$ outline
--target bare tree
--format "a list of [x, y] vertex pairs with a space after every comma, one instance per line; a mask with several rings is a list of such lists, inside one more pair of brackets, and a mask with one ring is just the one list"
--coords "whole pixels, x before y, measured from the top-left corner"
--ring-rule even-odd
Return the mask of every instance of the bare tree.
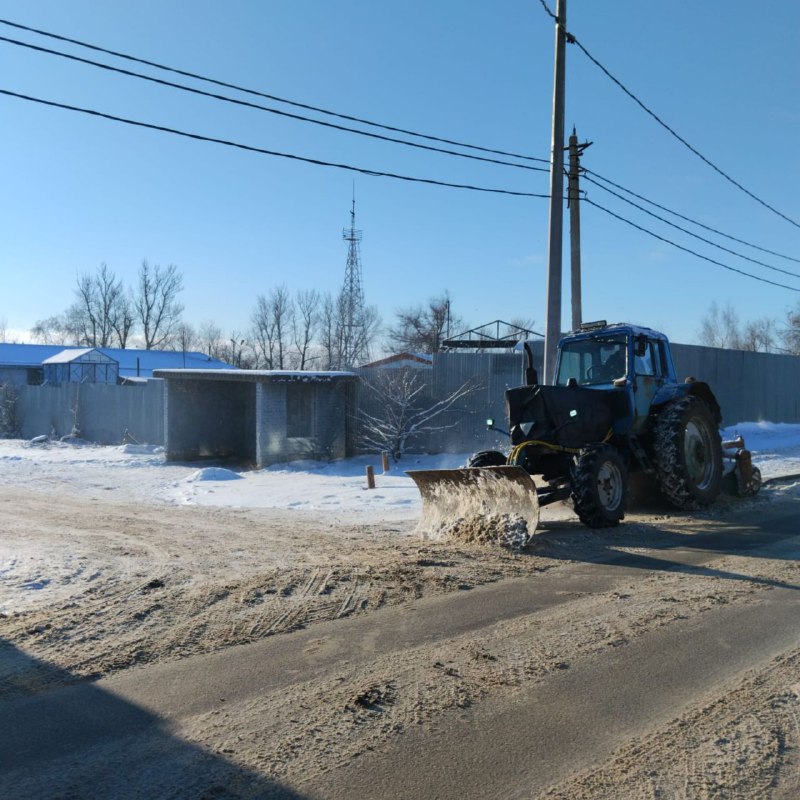
[[5, 317], [0, 317], [0, 342], [5, 342], [7, 338], [7, 321]]
[[130, 325], [126, 325], [121, 319], [127, 308], [123, 284], [103, 262], [95, 273], [83, 273], [78, 276], [75, 290], [76, 300], [67, 312], [73, 326], [80, 331], [79, 337], [82, 343], [92, 347], [110, 347], [121, 341], [116, 333], [116, 329], [125, 330], [124, 337], [126, 341]]
[[374, 377], [368, 378], [362, 377], [362, 385], [370, 396], [359, 412], [360, 440], [364, 447], [390, 453], [394, 461], [398, 461], [406, 450], [409, 441], [418, 435], [452, 428], [460, 423], [441, 424], [433, 421], [450, 409], [460, 400], [473, 393], [479, 387], [472, 381], [468, 381], [442, 399], [435, 400], [425, 396], [426, 384], [417, 369], [387, 369], [378, 371]]
[[701, 322], [701, 328], [698, 336], [700, 343], [706, 346], [733, 349], [741, 349], [742, 339], [738, 315], [729, 303], [721, 311], [716, 302], [712, 302], [706, 315]]
[[377, 309], [373, 306], [364, 307], [354, 319], [350, 319], [350, 311], [343, 293], [335, 298], [329, 294], [322, 296], [319, 309], [317, 330], [323, 368], [334, 370], [345, 369], [357, 366], [368, 359], [380, 331], [381, 321]]
[[111, 322], [118, 346], [124, 350], [127, 346], [128, 340], [135, 326], [135, 311], [132, 297], [130, 292], [123, 291], [118, 294]]
[[292, 338], [295, 350], [293, 358], [293, 366], [300, 370], [306, 370], [309, 365], [312, 346], [318, 323], [319, 310], [321, 299], [319, 294], [316, 290], [298, 291], [295, 300], [295, 311], [292, 321]]
[[741, 349], [749, 351], [760, 352], [773, 352], [775, 348], [776, 338], [774, 321], [767, 317], [750, 321], [745, 324], [741, 338]]
[[275, 353], [276, 359], [274, 368], [283, 369], [287, 366], [287, 354], [289, 341], [292, 330], [294, 315], [294, 305], [290, 294], [286, 286], [282, 285], [272, 290], [269, 296], [269, 306], [275, 337]]
[[256, 306], [251, 316], [252, 331], [258, 364], [268, 369], [284, 369], [287, 363], [288, 347], [294, 313], [294, 309], [290, 294], [284, 285], [270, 291], [268, 296], [258, 295]]
[[219, 353], [219, 357], [230, 365], [239, 369], [251, 369], [257, 366], [255, 359], [255, 352], [252, 341], [246, 337], [243, 333], [237, 330], [232, 330], [226, 343], [221, 345]]
[[[779, 335], [776, 331], [776, 322], [768, 317], [751, 320], [742, 324], [737, 313], [730, 304], [721, 309], [713, 302], [702, 322], [698, 337], [701, 344], [708, 346], [757, 352], [773, 352], [776, 348], [776, 341]], [[779, 336], [786, 342], [785, 331], [789, 329], [790, 311], [787, 315], [787, 327]]]
[[514, 336], [521, 341], [526, 340], [528, 335], [525, 331], [532, 331], [535, 324], [535, 320], [531, 318], [514, 317], [508, 321], [507, 327], [504, 335], [510, 336]]
[[337, 336], [338, 306], [331, 294], [327, 293], [323, 297], [321, 302], [318, 327], [323, 369], [336, 369], [339, 363]]
[[168, 343], [180, 321], [184, 308], [178, 301], [178, 297], [183, 288], [183, 276], [172, 263], [164, 269], [159, 265], [151, 267], [145, 259], [140, 269], [137, 290], [134, 300], [134, 306], [137, 320], [141, 326], [145, 348], [149, 350], [160, 347]]
[[402, 352], [433, 353], [438, 352], [445, 338], [463, 327], [462, 319], [452, 313], [450, 293], [446, 292], [438, 297], [431, 297], [426, 306], [416, 306], [396, 311], [397, 324], [388, 330], [387, 350], [397, 353]]
[[800, 355], [800, 302], [796, 307], [787, 311], [780, 332], [780, 337], [783, 343], [786, 352], [793, 355]]
[[197, 344], [197, 334], [191, 324], [182, 321], [176, 328], [172, 343], [175, 349], [185, 353], [193, 350]]
[[61, 314], [38, 320], [30, 331], [31, 337], [33, 341], [40, 344], [59, 345], [75, 345], [79, 343], [75, 332], [68, 323], [66, 314]]
[[197, 342], [202, 351], [206, 353], [213, 358], [222, 358], [225, 347], [222, 331], [212, 320], [205, 320], [199, 327], [197, 333]]
[[369, 361], [372, 348], [380, 328], [380, 318], [375, 306], [364, 306], [355, 310], [347, 293], [341, 292], [336, 300], [335, 337], [336, 341], [335, 368], [342, 369], [354, 367]]
[[359, 365], [369, 360], [376, 339], [380, 330], [381, 321], [377, 309], [373, 306], [367, 306], [362, 308], [354, 320], [354, 324], [350, 323], [343, 296], [340, 296], [337, 306], [337, 344], [338, 350], [337, 369], [348, 369]]

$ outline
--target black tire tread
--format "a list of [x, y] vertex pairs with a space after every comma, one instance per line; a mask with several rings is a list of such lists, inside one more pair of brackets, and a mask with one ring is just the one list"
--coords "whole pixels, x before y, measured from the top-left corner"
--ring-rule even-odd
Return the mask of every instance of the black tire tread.
[[[716, 499], [721, 488], [722, 470], [721, 442], [714, 417], [708, 405], [699, 397], [689, 395], [672, 402], [661, 411], [656, 421], [654, 429], [654, 452], [660, 490], [673, 505], [682, 510], [696, 510], [706, 507]], [[718, 473], [715, 481], [716, 485], [710, 491], [701, 493], [690, 482], [686, 473], [683, 458], [680, 456], [687, 412], [693, 408], [695, 414], [704, 415], [719, 444]]]
[[[596, 445], [583, 448], [572, 469], [572, 479], [571, 494], [575, 511], [582, 523], [591, 528], [608, 528], [617, 526], [624, 517], [627, 477], [627, 473], [624, 462], [615, 449], [607, 445]], [[624, 486], [622, 500], [619, 515], [609, 515], [608, 511], [600, 504], [596, 491], [596, 477], [600, 462], [609, 456], [609, 452], [613, 453], [618, 462]]]
[[480, 451], [474, 454], [468, 459], [467, 466], [476, 468], [492, 466], [502, 466], [507, 464], [507, 459], [505, 455], [499, 451], [491, 451]]

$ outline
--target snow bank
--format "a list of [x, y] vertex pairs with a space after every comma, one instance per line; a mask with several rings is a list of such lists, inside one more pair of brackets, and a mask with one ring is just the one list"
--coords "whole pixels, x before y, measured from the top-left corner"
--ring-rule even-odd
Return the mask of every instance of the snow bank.
[[242, 476], [228, 469], [216, 467], [209, 467], [195, 471], [185, 478], [185, 482], [189, 483], [213, 481], [222, 481], [241, 480]]
[[[408, 455], [383, 474], [379, 456], [360, 456], [331, 462], [296, 461], [257, 471], [237, 471], [218, 464], [197, 465], [166, 463], [162, 446], [130, 444], [109, 447], [52, 441], [33, 445], [23, 440], [0, 440], [0, 484], [11, 484], [54, 493], [67, 492], [91, 498], [107, 497], [110, 490], [119, 502], [291, 509], [353, 515], [359, 521], [406, 519], [419, 515], [421, 507], [419, 492], [404, 470], [453, 468], [464, 465], [469, 454]], [[723, 438], [742, 435], [765, 479], [800, 473], [800, 425], [747, 421], [724, 429]], [[376, 489], [366, 489], [365, 469], [369, 465], [375, 470]], [[773, 491], [797, 491], [781, 485]]]

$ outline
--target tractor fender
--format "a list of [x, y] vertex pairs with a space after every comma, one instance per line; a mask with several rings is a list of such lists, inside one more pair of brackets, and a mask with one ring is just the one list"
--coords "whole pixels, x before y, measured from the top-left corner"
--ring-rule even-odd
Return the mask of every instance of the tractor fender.
[[657, 392], [653, 400], [653, 407], [657, 408], [673, 400], [690, 395], [699, 397], [709, 406], [718, 425], [722, 419], [721, 408], [709, 385], [705, 382], [691, 379], [684, 383], [665, 385]]

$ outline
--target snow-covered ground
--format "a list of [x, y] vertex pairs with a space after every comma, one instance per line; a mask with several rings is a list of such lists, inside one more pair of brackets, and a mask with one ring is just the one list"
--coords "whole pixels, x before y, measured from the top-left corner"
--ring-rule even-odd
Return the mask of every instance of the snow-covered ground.
[[[53, 441], [37, 443], [20, 440], [0, 440], [0, 484], [26, 485], [36, 489], [65, 491], [84, 496], [100, 496], [113, 491], [117, 500], [184, 505], [293, 509], [354, 514], [364, 521], [370, 518], [388, 519], [413, 517], [420, 509], [419, 493], [403, 470], [449, 468], [464, 465], [468, 454], [408, 455], [382, 475], [379, 457], [361, 456], [332, 462], [298, 461], [261, 470], [243, 470], [217, 465], [165, 463], [163, 448], [144, 445], [101, 446]], [[800, 425], [746, 422], [724, 429], [723, 439], [742, 435], [765, 479], [791, 474], [800, 474]], [[365, 467], [374, 466], [377, 486], [373, 491], [366, 488]]]

